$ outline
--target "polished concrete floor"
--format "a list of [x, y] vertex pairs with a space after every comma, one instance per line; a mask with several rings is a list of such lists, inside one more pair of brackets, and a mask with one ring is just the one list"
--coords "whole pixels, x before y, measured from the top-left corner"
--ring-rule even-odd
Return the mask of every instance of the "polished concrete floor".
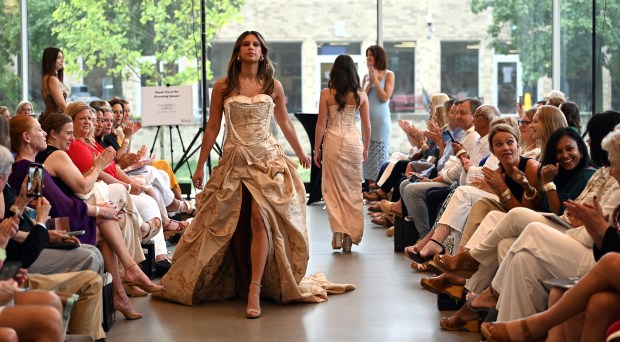
[[393, 253], [393, 239], [385, 236], [385, 229], [375, 226], [367, 219], [363, 242], [359, 247], [354, 245], [351, 255], [331, 250], [331, 233], [323, 204], [308, 205], [308, 220], [311, 254], [307, 273], [324, 272], [333, 283], [355, 283], [358, 289], [344, 294], [330, 296], [328, 301], [320, 304], [303, 304], [279, 305], [267, 300], [262, 301], [262, 318], [255, 320], [245, 319], [245, 301], [238, 299], [203, 304], [194, 308], [146, 297], [132, 299], [133, 306], [144, 313], [144, 318], [136, 321], [126, 321], [119, 312], [117, 320], [108, 334], [108, 341], [365, 341], [480, 341], [478, 333], [442, 331], [438, 324], [439, 318], [451, 312], [439, 312], [436, 308], [436, 296], [420, 287], [419, 282], [423, 275], [409, 269], [410, 261], [401, 253]]

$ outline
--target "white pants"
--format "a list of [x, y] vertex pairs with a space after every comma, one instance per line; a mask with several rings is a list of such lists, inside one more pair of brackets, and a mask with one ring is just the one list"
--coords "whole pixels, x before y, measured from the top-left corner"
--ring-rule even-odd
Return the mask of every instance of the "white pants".
[[493, 211], [489, 213], [481, 223], [465, 247], [470, 250], [471, 256], [480, 263], [479, 269], [471, 278], [466, 281], [466, 288], [474, 292], [479, 292], [485, 289], [491, 282], [499, 266], [513, 243], [521, 234], [527, 225], [533, 222], [541, 222], [562, 232], [566, 231], [562, 226], [549, 220], [539, 213], [529, 209], [521, 207], [511, 209], [508, 213], [497, 211]]
[[156, 256], [163, 255], [167, 255], [167, 249], [163, 233], [163, 223], [161, 213], [158, 205], [155, 199], [144, 193], [140, 195], [132, 195], [132, 199], [133, 199], [140, 214], [146, 221], [148, 221], [154, 218], [158, 218], [162, 224], [162, 229], [153, 237], [152, 241], [154, 242], [155, 254]]
[[446, 225], [455, 230], [462, 233], [466, 223], [466, 220], [475, 201], [483, 197], [495, 200], [499, 200], [496, 195], [472, 186], [463, 185], [456, 188], [447, 206], [439, 220], [439, 223]]
[[497, 306], [499, 312], [497, 321], [505, 321], [523, 318], [546, 309], [548, 300], [548, 291], [542, 281], [557, 278], [582, 277], [595, 263], [592, 250], [554, 228], [538, 222], [534, 222], [526, 226], [521, 235], [514, 243], [500, 266], [491, 286], [500, 294]]

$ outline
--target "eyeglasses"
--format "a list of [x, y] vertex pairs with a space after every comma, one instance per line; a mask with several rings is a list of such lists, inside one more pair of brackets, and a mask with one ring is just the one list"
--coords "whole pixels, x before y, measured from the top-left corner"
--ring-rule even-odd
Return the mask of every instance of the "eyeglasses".
[[483, 117], [486, 118], [486, 116], [482, 114], [480, 115], [475, 115], [473, 116], [474, 118], [475, 119], [479, 117]]
[[519, 126], [524, 127], [525, 127], [529, 126], [532, 122], [527, 120], [518, 120]]
[[112, 119], [99, 119], [98, 122], [103, 123], [112, 123], [115, 121]]

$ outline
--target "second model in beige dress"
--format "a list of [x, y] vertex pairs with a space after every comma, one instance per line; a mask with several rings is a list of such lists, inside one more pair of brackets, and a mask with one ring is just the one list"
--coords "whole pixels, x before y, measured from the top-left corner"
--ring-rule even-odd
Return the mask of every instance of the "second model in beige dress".
[[343, 233], [349, 235], [355, 244], [359, 244], [362, 238], [364, 222], [363, 217], [363, 202], [361, 185], [363, 181], [362, 171], [363, 155], [363, 144], [356, 126], [356, 121], [358, 114], [358, 107], [354, 105], [347, 105], [340, 112], [337, 105], [329, 105], [328, 110], [328, 118], [327, 127], [322, 146], [322, 191], [328, 215], [330, 226], [333, 233]]

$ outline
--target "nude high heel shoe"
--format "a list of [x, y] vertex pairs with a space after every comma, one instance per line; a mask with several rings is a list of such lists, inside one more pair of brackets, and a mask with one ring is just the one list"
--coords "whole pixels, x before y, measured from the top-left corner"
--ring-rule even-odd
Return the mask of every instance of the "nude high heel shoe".
[[[246, 310], [246, 317], [249, 319], [255, 319], [261, 317], [261, 310], [259, 309], [252, 309], [248, 307]], [[254, 285], [258, 287], [259, 295], [259, 299], [260, 297], [260, 291], [262, 286], [260, 283], [256, 282], [250, 282], [250, 288], [253, 284]], [[248, 292], [248, 299], [249, 297], [250, 296]]]
[[114, 311], [120, 311], [127, 320], [133, 320], [140, 319], [143, 317], [142, 313], [134, 311], [128, 298], [124, 292], [115, 293], [114, 298]]

